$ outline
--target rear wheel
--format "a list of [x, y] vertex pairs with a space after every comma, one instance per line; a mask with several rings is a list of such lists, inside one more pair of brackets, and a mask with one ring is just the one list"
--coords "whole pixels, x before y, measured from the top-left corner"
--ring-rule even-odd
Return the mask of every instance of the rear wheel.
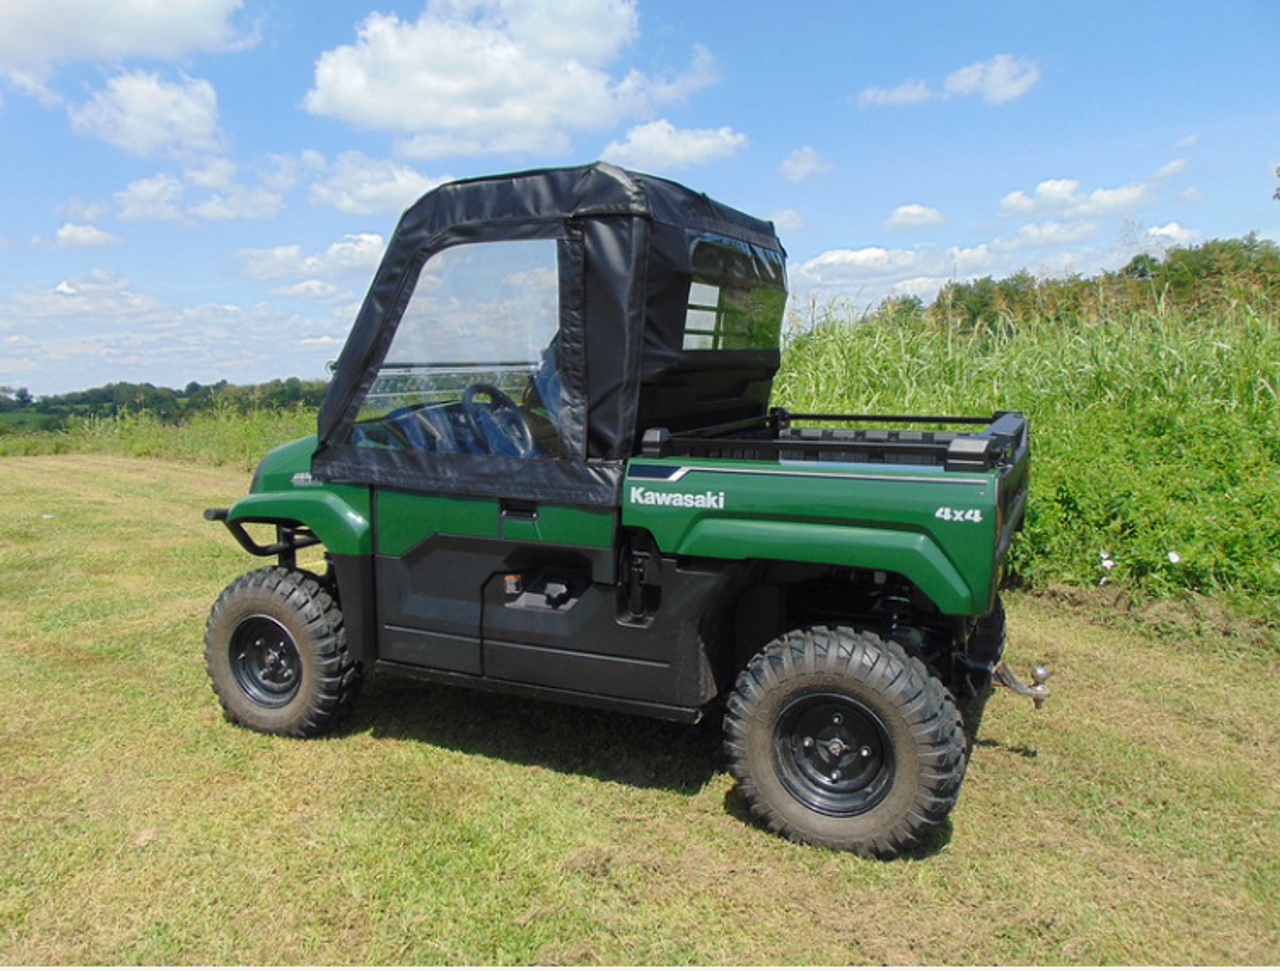
[[214, 604], [207, 622], [205, 658], [212, 685], [229, 720], [261, 732], [302, 737], [323, 734], [341, 719], [353, 701], [360, 682], [360, 670], [348, 654], [341, 610], [316, 576], [299, 571], [274, 566], [244, 575], [226, 588]]
[[766, 646], [743, 671], [731, 696], [725, 720], [725, 743], [731, 769], [751, 810], [771, 830], [798, 841], [889, 859], [920, 844], [942, 825], [956, 800], [965, 769], [965, 743], [958, 713], [942, 685], [899, 645], [871, 633], [840, 627], [814, 627], [786, 634]]

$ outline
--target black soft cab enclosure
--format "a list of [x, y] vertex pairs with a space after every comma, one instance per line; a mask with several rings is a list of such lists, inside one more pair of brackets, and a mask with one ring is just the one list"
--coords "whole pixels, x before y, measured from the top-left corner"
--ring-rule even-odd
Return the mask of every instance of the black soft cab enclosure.
[[[435, 190], [405, 212], [338, 362], [318, 423], [320, 445], [312, 468], [323, 480], [589, 505], [617, 505], [624, 461], [637, 452], [644, 428], [658, 424], [674, 431], [763, 416], [779, 361], [778, 332], [786, 295], [785, 255], [771, 225], [672, 182], [600, 164], [454, 182]], [[503, 417], [511, 396], [538, 400], [539, 427], [513, 430]]]

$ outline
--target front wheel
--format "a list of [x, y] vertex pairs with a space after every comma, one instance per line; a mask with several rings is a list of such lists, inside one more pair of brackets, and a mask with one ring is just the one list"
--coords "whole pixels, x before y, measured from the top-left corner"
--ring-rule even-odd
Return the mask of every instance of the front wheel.
[[212, 686], [229, 721], [265, 733], [306, 737], [322, 734], [336, 724], [350, 707], [360, 684], [360, 671], [347, 650], [342, 612], [317, 577], [300, 571], [275, 566], [245, 574], [226, 588], [215, 603], [207, 621], [205, 659]]
[[785, 634], [766, 646], [741, 673], [725, 715], [725, 744], [731, 770], [752, 813], [773, 831], [794, 840], [889, 859], [918, 846], [941, 826], [956, 801], [966, 765], [964, 736], [958, 712], [942, 685], [899, 645], [871, 633], [842, 627], [813, 627]]

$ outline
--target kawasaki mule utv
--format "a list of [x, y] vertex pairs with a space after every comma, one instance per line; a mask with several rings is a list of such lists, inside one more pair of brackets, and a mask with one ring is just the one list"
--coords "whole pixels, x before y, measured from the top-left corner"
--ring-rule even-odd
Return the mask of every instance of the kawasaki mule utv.
[[[944, 821], [956, 801], [970, 751], [956, 702], [987, 689], [1000, 666], [1005, 621], [998, 594], [1008, 547], [1023, 518], [1029, 471], [1028, 421], [1012, 411], [976, 419], [795, 414], [769, 406], [786, 297], [785, 255], [771, 225], [668, 181], [601, 164], [454, 182], [430, 192], [404, 214], [340, 356], [313, 436], [275, 448], [261, 461], [245, 498], [205, 516], [224, 522], [248, 552], [277, 562], [235, 580], [214, 603], [206, 633], [208, 674], [229, 720], [265, 732], [307, 737], [328, 731], [348, 710], [364, 677], [379, 672], [695, 723], [722, 703], [727, 763], [753, 813], [770, 829], [793, 839], [887, 858], [920, 844]], [[297, 550], [320, 544], [327, 567], [319, 574], [298, 569]], [[255, 523], [275, 527], [271, 542], [248, 530]], [[1040, 701], [1047, 688], [1017, 686]]]

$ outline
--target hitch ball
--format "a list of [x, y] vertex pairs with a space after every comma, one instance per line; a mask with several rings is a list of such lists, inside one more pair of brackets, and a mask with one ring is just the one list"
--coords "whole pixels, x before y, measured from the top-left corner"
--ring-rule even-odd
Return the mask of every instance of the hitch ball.
[[1045, 683], [1053, 674], [1045, 664], [1038, 664], [1032, 668], [1031, 675], [1032, 684], [1028, 685], [1016, 676], [1003, 660], [995, 668], [993, 672], [995, 683], [1007, 688], [1024, 697], [1030, 698], [1038, 710], [1051, 695], [1051, 691]]

